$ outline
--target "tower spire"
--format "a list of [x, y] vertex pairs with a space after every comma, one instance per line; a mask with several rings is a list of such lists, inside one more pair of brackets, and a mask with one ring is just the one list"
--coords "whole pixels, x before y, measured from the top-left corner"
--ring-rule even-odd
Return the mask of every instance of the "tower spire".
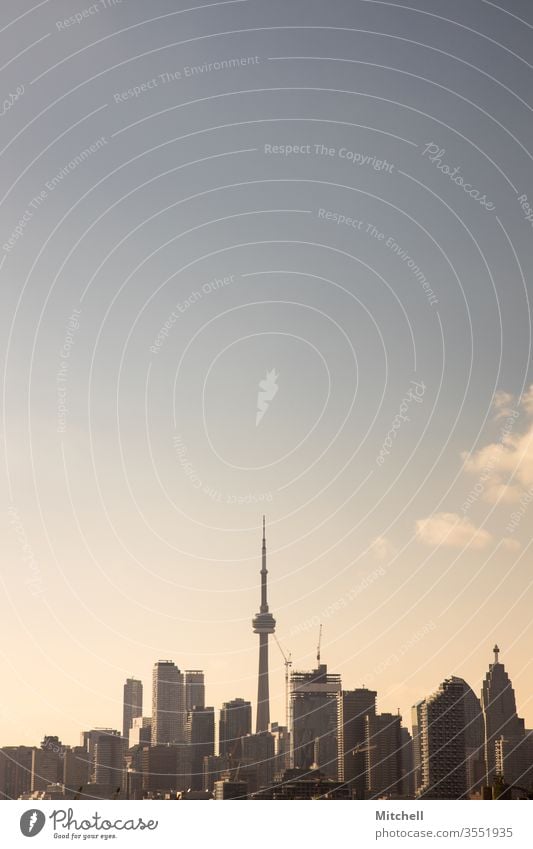
[[275, 619], [269, 611], [267, 597], [266, 536], [266, 528], [265, 515], [263, 518], [262, 556], [260, 573], [261, 577], [261, 597], [260, 610], [253, 620], [253, 632], [259, 635], [259, 660], [256, 733], [267, 731], [270, 722], [269, 701], [268, 645], [268, 635], [275, 633]]
[[262, 550], [261, 584], [261, 600], [260, 613], [268, 613], [267, 590], [267, 575], [268, 573], [266, 563], [267, 556], [266, 555], [266, 540], [265, 521], [265, 517], [263, 514], [263, 527]]
[[494, 663], [497, 664], [499, 663], [499, 656], [500, 650], [497, 644], [496, 643], [493, 650], [494, 652]]

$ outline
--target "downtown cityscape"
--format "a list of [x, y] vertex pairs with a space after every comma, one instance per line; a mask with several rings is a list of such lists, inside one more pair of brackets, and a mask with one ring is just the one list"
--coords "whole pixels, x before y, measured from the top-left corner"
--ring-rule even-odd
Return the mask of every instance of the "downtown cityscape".
[[[343, 840], [356, 848], [480, 846], [533, 849], [529, 805], [499, 805], [499, 801], [533, 801], [533, 0], [78, 0], [19, 0], [1, 5], [0, 210], [0, 687], [0, 830], [2, 847], [57, 846], [57, 840], [121, 840], [123, 848], [176, 847], [179, 841], [231, 849], [239, 839], [261, 849]], [[355, 801], [296, 818], [290, 805], [274, 806], [258, 825], [253, 808], [213, 807], [209, 818], [160, 801]]]
[[253, 618], [253, 633], [259, 635], [258, 694], [254, 714], [252, 702], [237, 696], [223, 703], [216, 718], [214, 707], [206, 705], [206, 682], [203, 670], [181, 670], [172, 659], [158, 660], [153, 666], [151, 716], [146, 713], [142, 681], [130, 677], [123, 686], [123, 729], [97, 728], [81, 731], [80, 746], [64, 746], [58, 736], [46, 734], [39, 746], [5, 746], [0, 749], [0, 798], [41, 800], [124, 799], [240, 800], [371, 799], [466, 799], [533, 798], [533, 734], [518, 715], [514, 690], [496, 644], [482, 685], [480, 698], [463, 678], [451, 676], [413, 706], [410, 726], [400, 714], [377, 712], [378, 692], [363, 686], [351, 689], [321, 661], [321, 625], [315, 669], [296, 672], [288, 655], [285, 659], [286, 714], [282, 723], [270, 720], [269, 637], [275, 638], [276, 622], [268, 606], [266, 527], [263, 516], [259, 611]]

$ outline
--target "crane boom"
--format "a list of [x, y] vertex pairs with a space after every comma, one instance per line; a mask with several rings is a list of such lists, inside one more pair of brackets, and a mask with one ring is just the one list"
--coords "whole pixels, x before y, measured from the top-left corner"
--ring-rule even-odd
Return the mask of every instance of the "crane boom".
[[322, 623], [320, 625], [319, 632], [319, 636], [317, 648], [317, 666], [320, 667], [321, 653], [322, 632], [323, 628]]

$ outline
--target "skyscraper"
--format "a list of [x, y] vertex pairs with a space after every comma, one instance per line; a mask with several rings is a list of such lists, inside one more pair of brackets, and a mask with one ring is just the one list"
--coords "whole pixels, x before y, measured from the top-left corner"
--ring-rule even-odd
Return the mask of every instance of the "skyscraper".
[[65, 750], [58, 738], [49, 736], [44, 738], [39, 749], [35, 748], [33, 751], [31, 773], [31, 792], [45, 791], [49, 785], [63, 782], [63, 766]]
[[187, 714], [186, 735], [186, 741], [190, 748], [191, 762], [191, 789], [195, 791], [203, 789], [203, 770], [204, 758], [213, 757], [215, 749], [215, 720], [213, 707], [194, 706]]
[[83, 799], [83, 794], [86, 790], [86, 786], [89, 782], [89, 776], [90, 764], [88, 752], [84, 746], [77, 746], [66, 750], [64, 760], [64, 765], [63, 780], [66, 798], [72, 798], [78, 796]]
[[262, 732], [246, 736], [241, 739], [242, 760], [237, 770], [239, 776], [248, 782], [248, 792], [256, 792], [260, 789], [271, 785], [273, 776], [275, 755], [275, 748], [273, 735], [269, 732]]
[[143, 686], [141, 681], [133, 678], [128, 678], [124, 684], [123, 697], [123, 736], [127, 743], [129, 736], [129, 732], [132, 726], [133, 719], [142, 715], [143, 695]]
[[200, 670], [186, 670], [184, 674], [185, 686], [185, 710], [188, 714], [194, 707], [205, 708], [205, 679], [204, 672]]
[[310, 769], [315, 763], [327, 777], [337, 780], [338, 774], [338, 744], [337, 740], [338, 718], [338, 700], [341, 689], [341, 677], [337, 674], [328, 674], [326, 664], [319, 664], [317, 669], [309, 672], [292, 672], [290, 681], [291, 687], [290, 693], [292, 726], [291, 731], [291, 761], [296, 769]]
[[338, 734], [339, 780], [348, 783], [353, 789], [357, 798], [364, 798], [366, 786], [366, 765], [364, 753], [366, 734], [365, 717], [369, 714], [375, 715], [376, 709], [376, 691], [361, 688], [349, 691], [342, 691], [338, 696]]
[[[462, 694], [461, 699], [464, 716], [464, 756], [466, 760], [466, 782], [468, 795], [478, 792], [483, 782], [484, 774], [483, 764], [484, 760], [484, 740], [483, 719], [480, 702], [470, 687], [462, 678], [451, 678], [459, 690], [462, 686]], [[412, 707], [413, 727], [413, 759], [415, 792], [421, 788], [423, 783], [422, 774], [422, 750], [423, 744], [421, 734], [422, 710], [425, 700], [423, 700]]]
[[381, 714], [369, 713], [365, 718], [366, 745], [365, 749], [367, 794], [369, 798], [392, 798], [401, 795], [403, 778], [402, 761], [402, 749], [401, 716], [388, 713]]
[[468, 698], [470, 688], [463, 679], [452, 677], [442, 682], [436, 692], [415, 705], [413, 731], [415, 758], [415, 766], [419, 773], [418, 797], [434, 799], [456, 799], [467, 798], [470, 789], [468, 785], [468, 739], [467, 734], [471, 717], [471, 705]]
[[260, 610], [253, 620], [253, 632], [259, 635], [259, 657], [257, 710], [256, 733], [268, 731], [270, 720], [269, 693], [268, 652], [268, 637], [275, 632], [275, 619], [269, 611], [267, 599], [266, 537], [265, 532], [265, 517], [263, 516], [262, 560], [261, 577], [261, 601]]
[[31, 788], [31, 782], [33, 751], [33, 747], [21, 746], [11, 746], [0, 749], [0, 800], [7, 799], [18, 799], [21, 795], [29, 793]]
[[[95, 784], [106, 785], [110, 788], [116, 789], [120, 787], [123, 793], [123, 774], [125, 741], [118, 730], [107, 728], [96, 728], [82, 733], [82, 743], [87, 753], [89, 776], [89, 784]], [[87, 791], [90, 795], [91, 789], [87, 787]]]
[[95, 762], [95, 783], [99, 785], [106, 785], [116, 788], [120, 787], [122, 792], [124, 791], [124, 757], [125, 743], [123, 738], [118, 735], [102, 734], [96, 739], [94, 760]]
[[154, 665], [153, 674], [152, 701], [152, 727], [151, 731], [152, 745], [172, 744], [183, 743], [185, 739], [185, 724], [186, 720], [184, 678], [178, 667], [171, 660], [160, 660]]
[[251, 703], [241, 698], [237, 698], [229, 702], [225, 702], [220, 710], [219, 729], [219, 751], [220, 755], [227, 755], [237, 761], [241, 756], [241, 738], [251, 733]]
[[496, 741], [503, 736], [509, 741], [519, 742], [525, 735], [524, 720], [517, 716], [514, 690], [504, 665], [499, 662], [499, 647], [494, 645], [494, 663], [490, 664], [482, 687], [481, 700], [484, 723], [485, 765], [485, 780], [487, 785], [491, 785], [495, 776], [496, 754]]

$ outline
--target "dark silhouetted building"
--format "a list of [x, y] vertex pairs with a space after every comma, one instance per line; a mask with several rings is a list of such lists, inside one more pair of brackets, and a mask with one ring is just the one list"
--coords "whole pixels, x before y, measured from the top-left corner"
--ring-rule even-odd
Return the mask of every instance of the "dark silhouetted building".
[[123, 736], [128, 746], [129, 733], [134, 718], [142, 716], [143, 698], [143, 686], [141, 681], [133, 678], [128, 678], [124, 684], [123, 695]]
[[485, 780], [487, 787], [493, 783], [496, 772], [496, 741], [503, 736], [511, 746], [519, 744], [525, 735], [524, 720], [517, 716], [515, 696], [511, 682], [503, 664], [499, 662], [499, 649], [497, 644], [494, 648], [494, 663], [490, 664], [482, 688], [481, 701], [484, 723], [485, 773]]
[[186, 742], [190, 746], [191, 758], [191, 790], [196, 791], [203, 790], [204, 782], [203, 768], [204, 758], [214, 756], [215, 746], [215, 729], [214, 708], [194, 706], [188, 713], [186, 732]]
[[320, 664], [317, 669], [309, 672], [292, 672], [290, 680], [290, 693], [292, 726], [291, 731], [291, 759], [295, 769], [304, 769], [319, 768], [329, 779], [338, 780], [338, 701], [341, 690], [341, 676], [334, 674], [328, 674], [326, 664]]
[[219, 755], [230, 755], [234, 760], [238, 760], [241, 756], [241, 738], [251, 733], [251, 703], [241, 698], [236, 698], [229, 702], [224, 703], [220, 711], [219, 726]]
[[365, 798], [366, 784], [366, 763], [365, 754], [366, 728], [365, 719], [367, 715], [375, 715], [377, 692], [364, 688], [347, 691], [341, 691], [338, 696], [338, 750], [339, 780], [347, 783], [352, 789], [355, 798], [361, 799]]
[[402, 749], [401, 716], [388, 713], [379, 714], [370, 713], [365, 718], [365, 748], [367, 797], [372, 799], [383, 798], [394, 798], [402, 795]]
[[169, 660], [160, 660], [154, 666], [152, 688], [152, 725], [151, 729], [153, 745], [177, 744], [185, 742], [185, 726], [186, 722], [184, 676], [173, 662]]

